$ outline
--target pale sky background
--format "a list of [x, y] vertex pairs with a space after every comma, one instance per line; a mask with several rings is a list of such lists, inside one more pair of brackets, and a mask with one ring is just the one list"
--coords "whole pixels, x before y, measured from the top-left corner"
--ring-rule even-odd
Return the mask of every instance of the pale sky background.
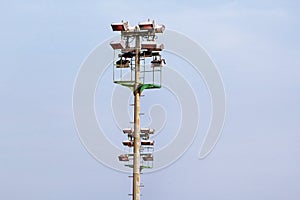
[[72, 98], [73, 84], [81, 64], [92, 49], [101, 42], [114, 35], [110, 28], [110, 24], [125, 19], [135, 24], [148, 18], [156, 19], [171, 29], [185, 34], [204, 47], [217, 66], [223, 79], [227, 97], [227, 117], [222, 136], [213, 152], [205, 160], [198, 160], [197, 155], [202, 141], [198, 138], [184, 156], [168, 168], [154, 173], [144, 175], [142, 179], [145, 186], [142, 199], [147, 200], [183, 199], [236, 200], [280, 200], [284, 199], [295, 200], [300, 199], [300, 152], [299, 103], [300, 75], [299, 46], [300, 4], [295, 1], [228, 1], [154, 1], [69, 1], [19, 1], [13, 0], [0, 2], [1, 23], [0, 44], [1, 71], [0, 76], [1, 99], [0, 112], [0, 199], [12, 200], [23, 199], [29, 200], [104, 199], [131, 199], [127, 195], [130, 191], [131, 183], [126, 174], [119, 173], [104, 166], [91, 157], [82, 145], [76, 132], [72, 114]]

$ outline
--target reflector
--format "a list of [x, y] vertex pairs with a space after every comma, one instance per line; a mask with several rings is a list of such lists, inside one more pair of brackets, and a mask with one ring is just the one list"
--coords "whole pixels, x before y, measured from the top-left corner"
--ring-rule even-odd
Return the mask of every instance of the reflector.
[[121, 42], [111, 42], [110, 44], [111, 46], [114, 50], [119, 49], [124, 49], [125, 48], [125, 44], [124, 41], [119, 41]]
[[146, 22], [139, 23], [139, 26], [140, 30], [153, 30], [154, 26], [153, 22], [151, 22], [150, 20]]
[[123, 22], [119, 23], [112, 23], [111, 26], [114, 32], [115, 31], [126, 31], [128, 28], [128, 22]]

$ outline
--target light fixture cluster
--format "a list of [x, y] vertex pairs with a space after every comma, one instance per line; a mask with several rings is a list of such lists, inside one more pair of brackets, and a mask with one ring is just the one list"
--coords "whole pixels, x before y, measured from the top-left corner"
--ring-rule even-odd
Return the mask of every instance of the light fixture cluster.
[[[163, 33], [165, 29], [165, 26], [161, 24], [156, 24], [154, 20], [152, 22], [149, 18], [148, 21], [139, 23], [137, 26], [129, 26], [128, 22], [123, 21], [119, 23], [112, 23], [111, 26], [113, 31], [121, 32], [121, 41], [114, 41], [110, 43], [111, 47], [115, 50], [120, 50], [122, 54], [119, 54], [119, 60], [115, 61], [115, 66], [118, 68], [126, 68], [130, 67], [131, 60], [128, 59], [136, 56], [135, 53], [136, 48], [141, 49], [139, 57], [153, 57], [151, 63], [151, 67], [160, 67], [164, 66], [165, 62], [161, 57], [159, 53], [161, 51], [165, 48], [163, 44], [157, 44], [155, 33]], [[143, 40], [137, 48], [133, 42], [135, 36], [140, 36]]]
[[156, 24], [154, 20], [152, 22], [149, 18], [148, 21], [139, 23], [138, 26], [134, 26], [136, 27], [129, 26], [129, 23], [122, 20], [120, 23], [112, 23], [111, 26], [114, 32], [115, 31], [129, 32], [132, 31], [153, 31], [157, 33], [163, 33], [165, 29], [165, 26], [161, 24]]
[[[144, 161], [153, 161], [153, 154], [148, 150], [153, 150], [154, 141], [152, 140], [150, 140], [150, 135], [153, 135], [155, 131], [154, 129], [146, 128], [142, 128], [140, 129], [141, 145], [141, 157], [143, 160]], [[130, 148], [134, 146], [134, 130], [131, 128], [124, 128], [123, 131], [123, 133], [127, 135], [128, 139], [122, 142], [123, 145], [128, 147]], [[127, 153], [129, 154], [123, 154], [119, 156], [118, 157], [119, 161], [124, 161], [128, 162], [132, 160], [133, 154]], [[151, 166], [145, 166], [144, 167], [148, 168]]]
[[[146, 128], [141, 128], [140, 133], [141, 141], [141, 145], [148, 146], [152, 146], [154, 145], [154, 141], [149, 139], [150, 137], [150, 135], [154, 134], [155, 130], [154, 129]], [[124, 134], [127, 134], [128, 138], [129, 139], [122, 142], [124, 146], [132, 147], [134, 143], [133, 138], [134, 140], [134, 130], [130, 128], [124, 128], [123, 131]]]

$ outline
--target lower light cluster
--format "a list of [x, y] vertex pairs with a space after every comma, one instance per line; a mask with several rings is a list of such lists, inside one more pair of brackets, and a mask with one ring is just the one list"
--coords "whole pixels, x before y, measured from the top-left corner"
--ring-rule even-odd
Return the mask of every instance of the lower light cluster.
[[[141, 140], [140, 155], [141, 157], [140, 162], [141, 160], [140, 170], [153, 168], [153, 161], [154, 141], [150, 139], [150, 135], [153, 135], [155, 131], [154, 129], [146, 128], [141, 128], [140, 132], [139, 132]], [[129, 147], [128, 152], [124, 154], [118, 156], [119, 161], [126, 162], [125, 166], [128, 167], [133, 168], [133, 161], [134, 153], [133, 155], [134, 138], [134, 130], [131, 128], [123, 128], [123, 133], [127, 135], [128, 139], [123, 141], [122, 144], [127, 147]]]

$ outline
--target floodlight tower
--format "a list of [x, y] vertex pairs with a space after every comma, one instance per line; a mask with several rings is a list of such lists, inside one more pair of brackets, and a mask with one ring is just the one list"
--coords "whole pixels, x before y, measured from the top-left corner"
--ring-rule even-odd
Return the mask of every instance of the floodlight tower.
[[[150, 89], [161, 88], [161, 68], [166, 64], [160, 53], [164, 47], [162, 44], [156, 44], [156, 33], [163, 33], [166, 26], [156, 24], [155, 21], [148, 20], [148, 21], [140, 23], [136, 26], [131, 27], [127, 22], [123, 21], [120, 23], [111, 23], [112, 30], [121, 32], [121, 40], [117, 42], [111, 42], [110, 44], [114, 51], [113, 74], [113, 82], [128, 87], [132, 90], [134, 97], [134, 127], [123, 129], [124, 134], [127, 134], [129, 140], [123, 141], [123, 145], [133, 148], [133, 152], [119, 156], [119, 161], [133, 162], [124, 166], [133, 167], [133, 200], [140, 200], [140, 186], [141, 188], [140, 176], [141, 170], [145, 168], [151, 168], [151, 166], [146, 165], [141, 165], [141, 161], [153, 161], [152, 153], [148, 151], [145, 154], [144, 149], [153, 149], [154, 141], [149, 140], [149, 134], [154, 134], [154, 129], [146, 128], [141, 128], [140, 123], [140, 97], [144, 89]], [[149, 64], [145, 61], [150, 60]]]

